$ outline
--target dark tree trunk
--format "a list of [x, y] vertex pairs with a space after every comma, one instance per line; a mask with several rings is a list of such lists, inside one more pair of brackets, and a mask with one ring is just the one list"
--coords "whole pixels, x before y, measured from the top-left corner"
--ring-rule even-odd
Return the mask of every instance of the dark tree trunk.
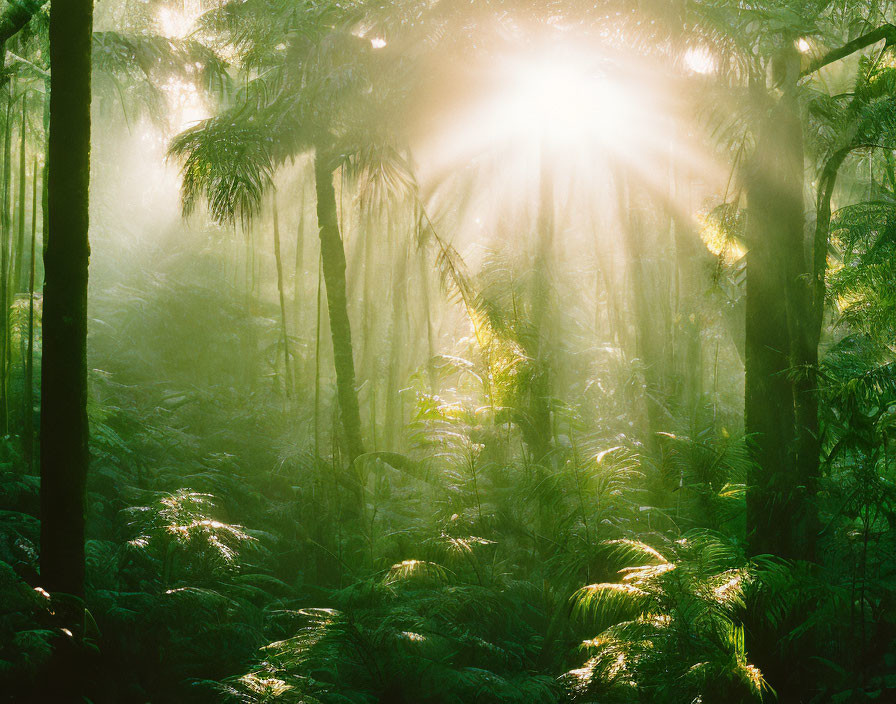
[[752, 554], [772, 553], [786, 557], [812, 559], [815, 535], [811, 491], [818, 464], [817, 453], [813, 458], [810, 441], [818, 420], [813, 375], [807, 371], [817, 360], [817, 340], [815, 351], [805, 335], [805, 318], [810, 315], [806, 281], [807, 265], [804, 242], [803, 172], [804, 168], [802, 129], [795, 92], [797, 58], [790, 57], [789, 79], [784, 88], [784, 94], [763, 121], [748, 185], [748, 233], [745, 368], [745, 430], [751, 438], [752, 466], [747, 495], [748, 541]]
[[816, 223], [810, 256], [800, 273], [805, 275], [793, 277], [794, 303], [792, 309], [794, 338], [792, 346], [796, 435], [794, 472], [797, 490], [805, 495], [800, 528], [802, 557], [809, 559], [814, 558], [815, 544], [820, 527], [817, 513], [810, 504], [816, 494], [820, 465], [821, 445], [818, 398], [818, 352], [824, 317], [826, 261], [831, 220], [831, 201], [839, 169], [850, 151], [848, 147], [834, 153], [824, 166], [819, 180], [816, 211]]
[[2, 253], [0, 253], [0, 298], [2, 309], [2, 320], [0, 320], [0, 364], [0, 415], [4, 434], [9, 433], [8, 362], [10, 343], [9, 307], [10, 273], [10, 263], [9, 259], [12, 237], [11, 198], [11, 183], [12, 179], [11, 162], [13, 106], [12, 89], [8, 84], [4, 144], [2, 210], [0, 217], [2, 224]]
[[813, 245], [812, 270], [812, 290], [811, 294], [812, 314], [808, 324], [811, 343], [817, 348], [820, 338], [824, 314], [824, 302], [826, 294], [825, 275], [832, 211], [831, 202], [840, 168], [853, 147], [849, 146], [834, 153], [825, 164], [819, 179], [816, 209], [816, 221]]
[[69, 0], [54, 5], [50, 20], [51, 78], [49, 156], [49, 238], [46, 244], [43, 325], [43, 346], [41, 392], [41, 575], [43, 586], [51, 592], [83, 597], [85, 566], [84, 558], [85, 486], [88, 463], [87, 375], [86, 370], [87, 298], [89, 248], [88, 237], [88, 203], [90, 132], [92, 0]]
[[43, 128], [45, 144], [44, 155], [44, 161], [42, 172], [41, 209], [42, 211], [41, 232], [42, 256], [44, 256], [49, 238], [49, 144], [50, 118], [50, 96], [51, 81], [47, 77], [44, 81], [45, 94], [43, 101]]
[[347, 306], [346, 279], [346, 262], [342, 239], [340, 235], [332, 171], [324, 154], [317, 153], [314, 160], [317, 209], [323, 273], [326, 291], [337, 382], [337, 393], [349, 462], [353, 461], [364, 452], [362, 443], [360, 414], [357, 393], [355, 386], [355, 373], [351, 332]]

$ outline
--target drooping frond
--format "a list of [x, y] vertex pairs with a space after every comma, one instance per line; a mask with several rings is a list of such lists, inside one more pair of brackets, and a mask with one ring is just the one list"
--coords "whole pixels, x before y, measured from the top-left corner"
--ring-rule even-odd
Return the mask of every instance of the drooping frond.
[[202, 89], [210, 93], [223, 93], [229, 86], [230, 80], [226, 63], [203, 43], [189, 39], [178, 39], [146, 34], [124, 34], [112, 31], [94, 32], [93, 61], [96, 71], [122, 76], [132, 76], [139, 73], [146, 79], [155, 80], [176, 77], [196, 83]]
[[346, 174], [358, 183], [358, 198], [371, 211], [382, 211], [387, 205], [400, 203], [414, 197], [417, 188], [415, 177], [407, 156], [403, 154], [389, 141], [370, 140], [370, 135], [366, 135], [366, 140], [348, 153], [344, 163]]
[[583, 586], [572, 596], [573, 613], [575, 617], [593, 619], [600, 623], [610, 624], [623, 620], [631, 620], [648, 609], [652, 599], [649, 593], [631, 584], [623, 583], [602, 583]]
[[141, 109], [158, 122], [165, 123], [167, 116], [166, 92], [181, 93], [193, 91], [211, 98], [221, 98], [229, 91], [231, 82], [226, 63], [204, 44], [191, 39], [175, 39], [149, 34], [126, 34], [112, 31], [94, 32], [93, 60], [95, 81], [107, 89], [96, 91], [100, 97], [106, 96], [117, 101], [127, 120], [131, 122], [135, 109]]
[[184, 213], [191, 214], [201, 198], [207, 201], [211, 215], [219, 222], [233, 222], [239, 219], [245, 226], [259, 212], [265, 192], [271, 186], [274, 169], [274, 158], [271, 139], [266, 128], [259, 119], [242, 119], [240, 112], [236, 111], [206, 121], [176, 137], [172, 142], [169, 153], [183, 162], [182, 175], [182, 197]]
[[178, 550], [202, 562], [211, 562], [213, 567], [218, 564], [228, 567], [235, 565], [240, 551], [256, 542], [256, 538], [238, 525], [223, 522], [212, 517], [215, 507], [214, 496], [182, 489], [162, 496], [152, 505], [129, 508], [127, 512], [131, 517], [131, 524], [140, 533], [127, 544], [135, 551], [153, 551], [165, 556], [166, 551]]
[[619, 539], [615, 540], [606, 541], [605, 545], [609, 548], [610, 554], [624, 562], [636, 561], [637, 562], [645, 560], [663, 565], [669, 564], [669, 561], [661, 553], [651, 546], [641, 541], [630, 539]]
[[467, 272], [464, 260], [451, 243], [447, 242], [439, 235], [421, 202], [418, 206], [420, 212], [417, 230], [417, 237], [418, 245], [426, 243], [431, 240], [435, 243], [437, 251], [436, 258], [436, 267], [444, 288], [459, 299], [469, 311], [473, 311], [475, 298], [474, 288]]
[[447, 572], [445, 568], [433, 562], [410, 559], [393, 565], [384, 579], [384, 584], [389, 585], [419, 579], [429, 581], [444, 582], [447, 578]]

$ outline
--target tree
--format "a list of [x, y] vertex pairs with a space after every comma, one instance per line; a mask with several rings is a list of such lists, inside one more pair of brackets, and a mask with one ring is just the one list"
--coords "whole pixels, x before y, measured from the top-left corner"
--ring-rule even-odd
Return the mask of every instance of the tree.
[[876, 146], [892, 128], [887, 100], [875, 102], [875, 90], [860, 82], [858, 93], [835, 128], [834, 148], [822, 161], [818, 185], [814, 232], [806, 233], [802, 183], [806, 157], [798, 81], [828, 65], [883, 40], [888, 48], [896, 35], [895, 27], [884, 25], [822, 55], [801, 72], [795, 34], [784, 34], [784, 48], [772, 59], [782, 97], [762, 100], [769, 106], [758, 128], [758, 143], [747, 185], [750, 217], [747, 280], [745, 427], [754, 438], [755, 465], [748, 495], [749, 539], [753, 554], [772, 553], [801, 559], [813, 559], [819, 526], [814, 500], [819, 476], [820, 440], [818, 397], [819, 346], [824, 320], [826, 262], [829, 244], [832, 194], [840, 167], [853, 149]]
[[793, 342], [792, 328], [798, 300], [795, 287], [805, 268], [803, 249], [804, 214], [803, 199], [804, 150], [796, 89], [799, 61], [796, 47], [788, 47], [779, 57], [783, 74], [782, 97], [769, 108], [758, 129], [758, 141], [747, 183], [748, 205], [746, 303], [745, 384], [745, 429], [753, 438], [753, 469], [747, 496], [749, 545], [754, 554], [766, 553], [810, 557], [811, 528], [807, 528], [808, 498], [794, 468], [797, 431], [795, 385], [790, 374]]
[[72, 0], [55, 4], [50, 20], [51, 80], [49, 152], [49, 238], [46, 244], [43, 325], [43, 348], [41, 390], [42, 407], [40, 428], [41, 470], [41, 579], [50, 593], [84, 597], [84, 575], [85, 485], [89, 459], [88, 446], [86, 343], [87, 332], [88, 232], [92, 24], [93, 0]]
[[[804, 129], [807, 92], [802, 80], [830, 64], [881, 41], [893, 42], [894, 30], [887, 24], [836, 47], [844, 31], [860, 15], [825, 1], [808, 8], [804, 3], [758, 2], [745, 9], [742, 5], [687, 0], [647, 10], [657, 13], [653, 38], [665, 37], [674, 53], [691, 46], [711, 46], [717, 60], [717, 83], [727, 87], [730, 96], [739, 96], [740, 112], [722, 118], [737, 124], [739, 150], [746, 146], [746, 159], [735, 158], [747, 203], [745, 347], [745, 429], [751, 440], [753, 468], [748, 479], [748, 541], [753, 554], [770, 552], [794, 558], [813, 559], [818, 530], [815, 496], [819, 474], [818, 367], [825, 301], [824, 271], [828, 247], [830, 198], [838, 170], [849, 151], [858, 147], [848, 127], [822, 165], [818, 187], [815, 233], [809, 231], [803, 189], [807, 159]], [[834, 48], [813, 59], [800, 54], [800, 40], [812, 36], [830, 38]], [[690, 13], [693, 31], [680, 36], [670, 19]], [[873, 2], [862, 22], [874, 22], [877, 16]]]
[[331, 331], [339, 408], [347, 458], [350, 464], [364, 452], [346, 290], [345, 257], [333, 180], [334, 172], [354, 160], [353, 169], [381, 172], [381, 159], [397, 155], [391, 149], [366, 149], [370, 144], [389, 140], [377, 129], [383, 92], [369, 88], [378, 78], [370, 42], [350, 32], [361, 16], [358, 8], [341, 9], [328, 5], [300, 14], [288, 3], [275, 4], [278, 21], [272, 23], [269, 3], [229, 3], [205, 17], [205, 26], [218, 29], [252, 61], [261, 61], [269, 70], [250, 82], [231, 108], [177, 137], [172, 144], [171, 153], [183, 159], [183, 195], [187, 213], [201, 196], [208, 201], [212, 216], [219, 221], [240, 218], [245, 225], [258, 214], [263, 195], [271, 187], [277, 167], [303, 154], [312, 154], [323, 271]]
[[349, 459], [352, 463], [363, 451], [360, 414], [355, 382], [355, 375], [350, 323], [348, 315], [345, 272], [345, 255], [337, 217], [337, 207], [333, 180], [333, 168], [328, 162], [328, 155], [316, 149], [314, 161], [315, 186], [317, 197], [317, 211], [323, 271], [332, 338], [339, 404]]

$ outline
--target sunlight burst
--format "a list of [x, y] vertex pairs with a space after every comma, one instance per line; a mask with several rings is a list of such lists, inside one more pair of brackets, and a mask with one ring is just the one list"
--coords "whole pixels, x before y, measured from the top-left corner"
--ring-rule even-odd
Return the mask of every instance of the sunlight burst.
[[691, 47], [686, 52], [684, 56], [684, 61], [686, 66], [691, 72], [703, 75], [707, 75], [715, 72], [717, 68], [717, 61], [715, 57], [706, 47]]
[[170, 113], [172, 117], [171, 123], [178, 133], [209, 117], [209, 110], [195, 83], [171, 77], [166, 83], [161, 86], [167, 100]]
[[611, 143], [626, 135], [630, 135], [636, 115], [635, 96], [616, 77], [610, 77], [598, 57], [584, 53], [579, 55], [566, 52], [549, 52], [543, 55], [510, 62], [507, 67], [509, 87], [505, 95], [499, 96], [491, 119], [506, 133], [529, 139], [545, 139], [553, 143], [575, 143], [594, 136], [604, 142]]
[[169, 38], [179, 39], [188, 36], [193, 29], [195, 21], [195, 16], [167, 7], [161, 7], [158, 12], [157, 18], [161, 32], [165, 36]]

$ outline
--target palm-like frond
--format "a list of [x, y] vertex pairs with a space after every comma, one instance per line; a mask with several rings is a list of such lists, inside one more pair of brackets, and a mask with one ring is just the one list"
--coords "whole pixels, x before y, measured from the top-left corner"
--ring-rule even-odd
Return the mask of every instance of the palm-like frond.
[[639, 563], [621, 569], [621, 582], [590, 585], [573, 594], [573, 614], [584, 622], [602, 627], [600, 635], [582, 644], [591, 656], [584, 666], [566, 675], [577, 697], [586, 698], [621, 687], [644, 687], [659, 701], [717, 696], [762, 698], [768, 687], [760, 671], [747, 660], [740, 615], [745, 606], [744, 588], [750, 583], [755, 568], [747, 565], [732, 544], [709, 532], [693, 532], [659, 550], [638, 541], [612, 541], [608, 544]]
[[829, 295], [839, 314], [841, 322], [855, 329], [859, 329], [886, 344], [896, 336], [896, 327], [893, 323], [896, 306], [890, 293], [896, 270], [893, 254], [896, 250], [896, 199], [886, 191], [880, 199], [844, 207], [837, 211], [832, 218], [832, 238], [842, 263], [829, 271], [827, 284]]
[[232, 222], [238, 218], [245, 226], [259, 211], [266, 191], [271, 185], [275, 164], [271, 136], [259, 119], [242, 120], [240, 111], [210, 119], [175, 138], [170, 147], [170, 154], [183, 160], [182, 200], [185, 214], [192, 213], [201, 197], [207, 200], [212, 217], [221, 222]]
[[164, 122], [167, 115], [165, 88], [190, 86], [198, 92], [213, 98], [222, 98], [230, 89], [231, 79], [225, 62], [204, 44], [192, 39], [173, 39], [156, 35], [105, 31], [94, 33], [94, 43], [92, 55], [95, 79], [106, 89], [97, 91], [100, 96], [110, 96], [120, 102], [120, 106], [128, 120], [136, 108], [143, 110], [159, 122]]
[[624, 620], [630, 620], [634, 618], [648, 610], [652, 600], [648, 592], [632, 584], [618, 583], [601, 583], [584, 586], [573, 595], [573, 614], [578, 617], [587, 616], [600, 623], [614, 623]]
[[420, 580], [442, 582], [447, 579], [447, 572], [444, 567], [433, 562], [412, 559], [405, 560], [392, 566], [384, 580], [384, 584], [390, 585], [400, 582], [405, 582], [411, 580]]
[[212, 495], [184, 490], [162, 496], [154, 505], [128, 508], [127, 512], [131, 519], [131, 523], [139, 532], [138, 536], [130, 541], [129, 546], [138, 551], [152, 550], [167, 561], [174, 550], [180, 550], [190, 558], [202, 561], [211, 560], [213, 565], [233, 566], [241, 549], [255, 542], [256, 538], [248, 533], [240, 526], [219, 521], [209, 516], [215, 506]]

